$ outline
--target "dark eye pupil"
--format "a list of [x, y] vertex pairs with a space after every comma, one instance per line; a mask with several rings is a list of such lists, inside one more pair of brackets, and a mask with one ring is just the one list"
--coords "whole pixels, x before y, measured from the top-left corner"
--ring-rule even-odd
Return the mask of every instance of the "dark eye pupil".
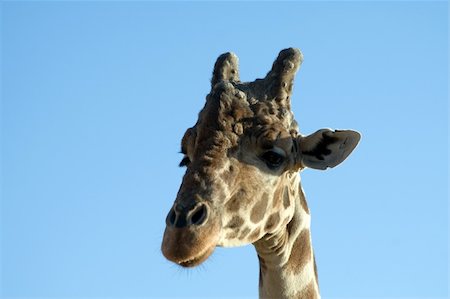
[[273, 168], [279, 166], [283, 161], [283, 156], [277, 153], [272, 151], [267, 151], [269, 152], [265, 152], [262, 156], [262, 159], [265, 161], [268, 166]]

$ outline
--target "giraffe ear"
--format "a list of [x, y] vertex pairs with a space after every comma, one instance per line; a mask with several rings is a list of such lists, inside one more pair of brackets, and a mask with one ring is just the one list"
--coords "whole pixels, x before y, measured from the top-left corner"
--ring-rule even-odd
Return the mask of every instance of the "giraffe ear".
[[223, 54], [219, 56], [215, 64], [211, 81], [211, 86], [212, 88], [218, 83], [222, 81], [226, 81], [239, 82], [238, 57], [233, 53], [229, 52]]
[[301, 167], [306, 167], [324, 170], [328, 168], [333, 168], [345, 160], [356, 147], [361, 137], [360, 133], [350, 130], [339, 130], [333, 131], [329, 129], [322, 129], [310, 135], [298, 137], [299, 156], [297, 159], [299, 162]]

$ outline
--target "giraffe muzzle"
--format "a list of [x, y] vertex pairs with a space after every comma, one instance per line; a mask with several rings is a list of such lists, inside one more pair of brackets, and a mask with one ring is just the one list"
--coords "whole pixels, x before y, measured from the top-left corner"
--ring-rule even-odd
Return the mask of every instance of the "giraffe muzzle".
[[166, 218], [166, 228], [164, 234], [162, 245], [162, 251], [164, 256], [169, 260], [183, 267], [193, 267], [199, 265], [211, 255], [217, 245], [221, 229], [221, 224], [213, 214], [215, 214], [208, 204], [203, 202], [198, 202], [192, 205], [185, 205], [181, 202], [176, 202], [169, 212]]

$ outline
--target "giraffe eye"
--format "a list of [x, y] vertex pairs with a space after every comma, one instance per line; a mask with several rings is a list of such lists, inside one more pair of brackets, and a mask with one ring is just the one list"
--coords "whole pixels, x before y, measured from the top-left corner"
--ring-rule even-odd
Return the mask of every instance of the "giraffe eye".
[[180, 163], [179, 162], [179, 167], [181, 167], [188, 166], [190, 163], [191, 162], [188, 156], [184, 156]]
[[269, 168], [274, 169], [280, 166], [284, 161], [285, 157], [276, 151], [270, 150], [271, 151], [267, 151], [263, 154], [262, 154], [261, 158], [266, 164]]

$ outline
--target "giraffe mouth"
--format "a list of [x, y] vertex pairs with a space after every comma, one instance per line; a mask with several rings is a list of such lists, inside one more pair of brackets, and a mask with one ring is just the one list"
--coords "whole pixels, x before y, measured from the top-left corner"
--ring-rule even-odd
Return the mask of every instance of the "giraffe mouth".
[[212, 254], [216, 247], [217, 243], [217, 238], [219, 234], [216, 226], [207, 226], [199, 228], [203, 231], [197, 231], [185, 229], [177, 229], [166, 227], [166, 230], [164, 234], [162, 245], [162, 253], [167, 259], [182, 267], [194, 267], [202, 263]]
[[215, 248], [215, 246], [208, 247], [205, 251], [198, 255], [193, 257], [186, 260], [180, 261], [178, 263], [180, 266], [188, 268], [197, 266], [204, 262], [213, 252]]

